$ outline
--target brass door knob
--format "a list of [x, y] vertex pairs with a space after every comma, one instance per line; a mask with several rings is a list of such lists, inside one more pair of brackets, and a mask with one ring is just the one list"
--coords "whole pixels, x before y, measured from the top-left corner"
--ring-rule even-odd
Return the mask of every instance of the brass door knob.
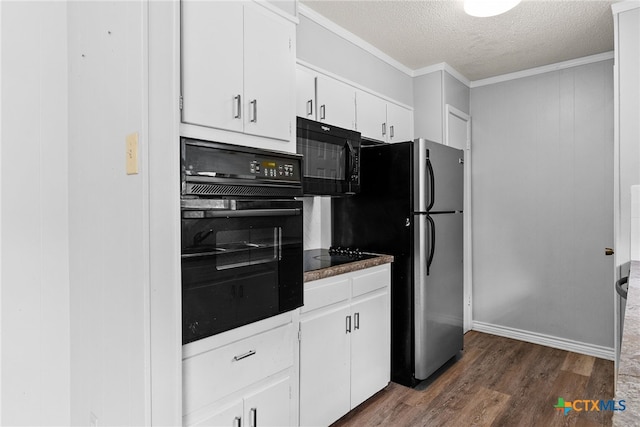
[[605, 248], [605, 255], [608, 256], [612, 255], [614, 254], [614, 250], [611, 248], [607, 248], [609, 247]]

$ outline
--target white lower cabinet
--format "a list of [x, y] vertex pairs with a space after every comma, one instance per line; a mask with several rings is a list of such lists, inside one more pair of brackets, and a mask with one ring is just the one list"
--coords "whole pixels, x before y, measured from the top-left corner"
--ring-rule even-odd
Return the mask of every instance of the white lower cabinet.
[[246, 395], [214, 411], [203, 419], [189, 425], [195, 426], [254, 427], [280, 427], [292, 425], [290, 417], [290, 378], [288, 376], [251, 392]]
[[[228, 343], [216, 336], [183, 346], [183, 426], [263, 427], [270, 426], [292, 426], [296, 424], [295, 410], [295, 379], [294, 358], [296, 346], [294, 322], [290, 320], [285, 324], [273, 326], [273, 320], [261, 321], [269, 325], [269, 329], [256, 332], [260, 323], [249, 325], [250, 333], [243, 337], [241, 333], [242, 328], [228, 332]], [[208, 348], [206, 340], [210, 340], [212, 345]]]
[[301, 309], [300, 328], [300, 426], [327, 426], [386, 386], [390, 379], [390, 263], [371, 268], [305, 283], [305, 306]]

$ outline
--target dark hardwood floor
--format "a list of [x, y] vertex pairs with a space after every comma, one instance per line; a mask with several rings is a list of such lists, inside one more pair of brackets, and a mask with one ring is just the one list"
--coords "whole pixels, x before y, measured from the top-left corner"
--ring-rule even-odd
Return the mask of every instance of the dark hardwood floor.
[[553, 407], [561, 396], [566, 401], [587, 399], [592, 400], [613, 400], [614, 362], [515, 340], [472, 331], [466, 334], [464, 340], [465, 347], [459, 360], [450, 363], [431, 378], [414, 389], [391, 383], [384, 389], [333, 424], [332, 427], [362, 426], [533, 426], [611, 426], [612, 411], [571, 411], [565, 416]]

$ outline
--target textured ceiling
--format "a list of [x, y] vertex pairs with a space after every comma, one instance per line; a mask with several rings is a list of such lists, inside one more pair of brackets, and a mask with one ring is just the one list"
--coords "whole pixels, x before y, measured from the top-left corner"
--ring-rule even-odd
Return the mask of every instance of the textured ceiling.
[[445, 62], [472, 81], [614, 50], [612, 4], [618, 0], [524, 0], [512, 10], [498, 16], [486, 18], [476, 18], [464, 14], [462, 0], [433, 0], [427, 1], [405, 0], [357, 0], [341, 1], [319, 0], [301, 0], [303, 4], [359, 37], [404, 65], [414, 70]]

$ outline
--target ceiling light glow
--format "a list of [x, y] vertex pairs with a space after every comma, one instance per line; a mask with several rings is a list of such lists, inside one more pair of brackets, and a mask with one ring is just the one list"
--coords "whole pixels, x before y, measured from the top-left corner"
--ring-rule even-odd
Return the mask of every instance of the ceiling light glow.
[[464, 9], [467, 14], [477, 17], [486, 17], [495, 16], [504, 13], [518, 5], [521, 0], [464, 0]]

